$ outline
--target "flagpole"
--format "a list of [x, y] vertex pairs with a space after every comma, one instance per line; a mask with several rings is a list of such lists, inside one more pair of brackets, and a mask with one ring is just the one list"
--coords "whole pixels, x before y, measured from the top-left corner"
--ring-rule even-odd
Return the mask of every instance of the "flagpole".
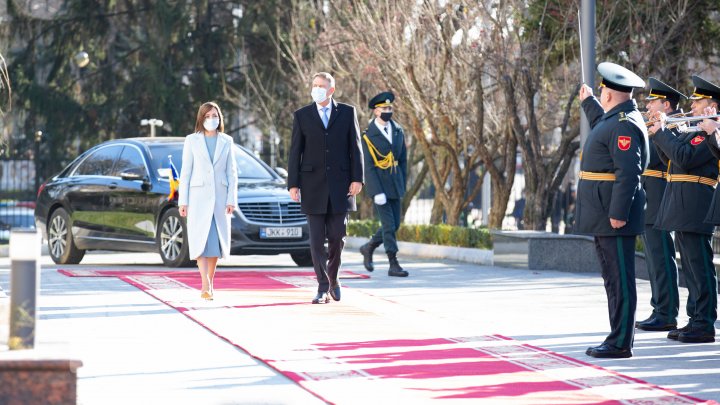
[[[595, 23], [595, 0], [581, 0], [581, 6], [579, 12], [579, 31], [581, 71], [581, 81], [594, 89], [595, 53], [595, 32], [596, 28]], [[581, 148], [584, 144], [590, 131], [589, 121], [583, 112], [581, 115], [581, 128], [580, 132], [581, 138]]]

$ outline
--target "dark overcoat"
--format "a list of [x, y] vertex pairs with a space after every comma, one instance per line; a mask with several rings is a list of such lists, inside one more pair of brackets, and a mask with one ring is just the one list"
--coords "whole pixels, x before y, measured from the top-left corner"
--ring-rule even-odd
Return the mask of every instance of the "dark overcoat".
[[[397, 166], [389, 169], [382, 169], [376, 166], [371, 154], [366, 139], [362, 140], [365, 169], [365, 191], [368, 196], [373, 197], [378, 194], [384, 193], [388, 199], [400, 199], [404, 196], [406, 189], [407, 159], [407, 152], [403, 128], [393, 121], [390, 121], [392, 130], [392, 145], [382, 133], [375, 123], [371, 121], [365, 134], [370, 142], [382, 155], [387, 155], [391, 150], [394, 157], [397, 162]], [[378, 160], [382, 159], [377, 155]]]
[[341, 213], [356, 210], [356, 201], [354, 196], [347, 196], [351, 182], [363, 182], [363, 160], [358, 122], [355, 108], [347, 104], [333, 102], [328, 127], [324, 127], [315, 102], [294, 112], [291, 146], [288, 161], [288, 189], [299, 186], [301, 193], [301, 205], [303, 214], [311, 214]]
[[[605, 113], [595, 97], [589, 97], [583, 101], [582, 106], [592, 129], [583, 147], [581, 163], [581, 171], [615, 175], [615, 181], [601, 181], [580, 179], [577, 190], [576, 221], [573, 229], [574, 233], [596, 236], [632, 236], [642, 234], [644, 230], [645, 193], [640, 182], [640, 177], [647, 164], [649, 154], [646, 126], [634, 100], [625, 101]], [[626, 225], [618, 229], [611, 228], [610, 218], [626, 221]]]
[[[709, 209], [705, 218], [705, 222], [714, 225], [720, 225], [720, 193], [716, 187], [711, 201]], [[715, 158], [715, 163], [720, 161], [720, 147], [717, 142], [715, 135], [713, 134], [708, 136], [706, 140], [708, 148]]]
[[[661, 230], [699, 233], [709, 235], [713, 233], [713, 225], [705, 222], [705, 218], [711, 203], [714, 187], [698, 182], [684, 182], [668, 181], [655, 224], [655, 228]], [[707, 137], [698, 133], [685, 133], [677, 134], [667, 129], [658, 131], [652, 138], [660, 153], [670, 162], [669, 175], [680, 175], [697, 176], [711, 180], [718, 178], [718, 164], [707, 145]]]
[[[655, 223], [667, 182], [666, 179], [649, 175], [643, 175], [642, 180], [642, 184], [646, 194], [646, 200], [645, 221], [646, 225], [653, 225]], [[661, 155], [658, 152], [654, 142], [649, 142], [649, 163], [646, 171], [653, 171], [653, 175], [659, 173], [666, 174], [668, 169], [668, 163], [667, 159], [661, 159]], [[677, 110], [669, 114], [672, 115], [683, 111]]]

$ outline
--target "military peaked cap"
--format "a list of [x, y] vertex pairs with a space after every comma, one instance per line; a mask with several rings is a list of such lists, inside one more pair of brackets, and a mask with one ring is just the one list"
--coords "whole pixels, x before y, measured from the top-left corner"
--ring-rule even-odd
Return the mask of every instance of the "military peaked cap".
[[619, 65], [609, 62], [603, 62], [598, 65], [597, 70], [600, 75], [603, 79], [601, 83], [601, 87], [605, 87], [622, 92], [630, 93], [635, 88], [644, 88], [645, 84], [643, 80], [637, 75], [628, 69]]
[[394, 101], [395, 97], [392, 92], [383, 92], [373, 97], [370, 101], [368, 105], [370, 109], [374, 109], [378, 107], [382, 107], [391, 106]]
[[692, 95], [689, 98], [693, 100], [697, 100], [706, 98], [710, 98], [720, 100], [720, 88], [714, 84], [698, 76], [694, 75], [692, 77], [692, 81], [695, 88]]
[[648, 96], [644, 99], [647, 100], [666, 99], [676, 105], [681, 99], [687, 99], [687, 96], [663, 82], [650, 76], [649, 81], [650, 91]]

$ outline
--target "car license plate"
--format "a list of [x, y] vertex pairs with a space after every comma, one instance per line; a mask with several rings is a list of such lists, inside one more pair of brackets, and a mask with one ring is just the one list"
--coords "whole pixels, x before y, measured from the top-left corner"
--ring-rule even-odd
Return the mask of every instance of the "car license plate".
[[266, 239], [275, 238], [302, 238], [302, 227], [275, 227], [273, 228], [260, 228], [260, 238]]

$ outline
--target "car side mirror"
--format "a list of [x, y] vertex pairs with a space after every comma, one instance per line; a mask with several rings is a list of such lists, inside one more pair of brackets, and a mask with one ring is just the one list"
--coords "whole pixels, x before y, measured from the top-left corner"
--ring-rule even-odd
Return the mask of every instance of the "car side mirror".
[[287, 170], [281, 167], [277, 167], [273, 170], [284, 179], [286, 179], [288, 178], [288, 174]]
[[149, 178], [145, 173], [135, 169], [131, 169], [121, 173], [120, 176], [122, 180], [131, 181], [141, 181], [142, 183], [141, 187], [143, 191], [149, 191], [152, 185]]
[[132, 170], [127, 170], [129, 171], [121, 172], [120, 176], [122, 180], [133, 181], [143, 181], [147, 178], [144, 175]]

